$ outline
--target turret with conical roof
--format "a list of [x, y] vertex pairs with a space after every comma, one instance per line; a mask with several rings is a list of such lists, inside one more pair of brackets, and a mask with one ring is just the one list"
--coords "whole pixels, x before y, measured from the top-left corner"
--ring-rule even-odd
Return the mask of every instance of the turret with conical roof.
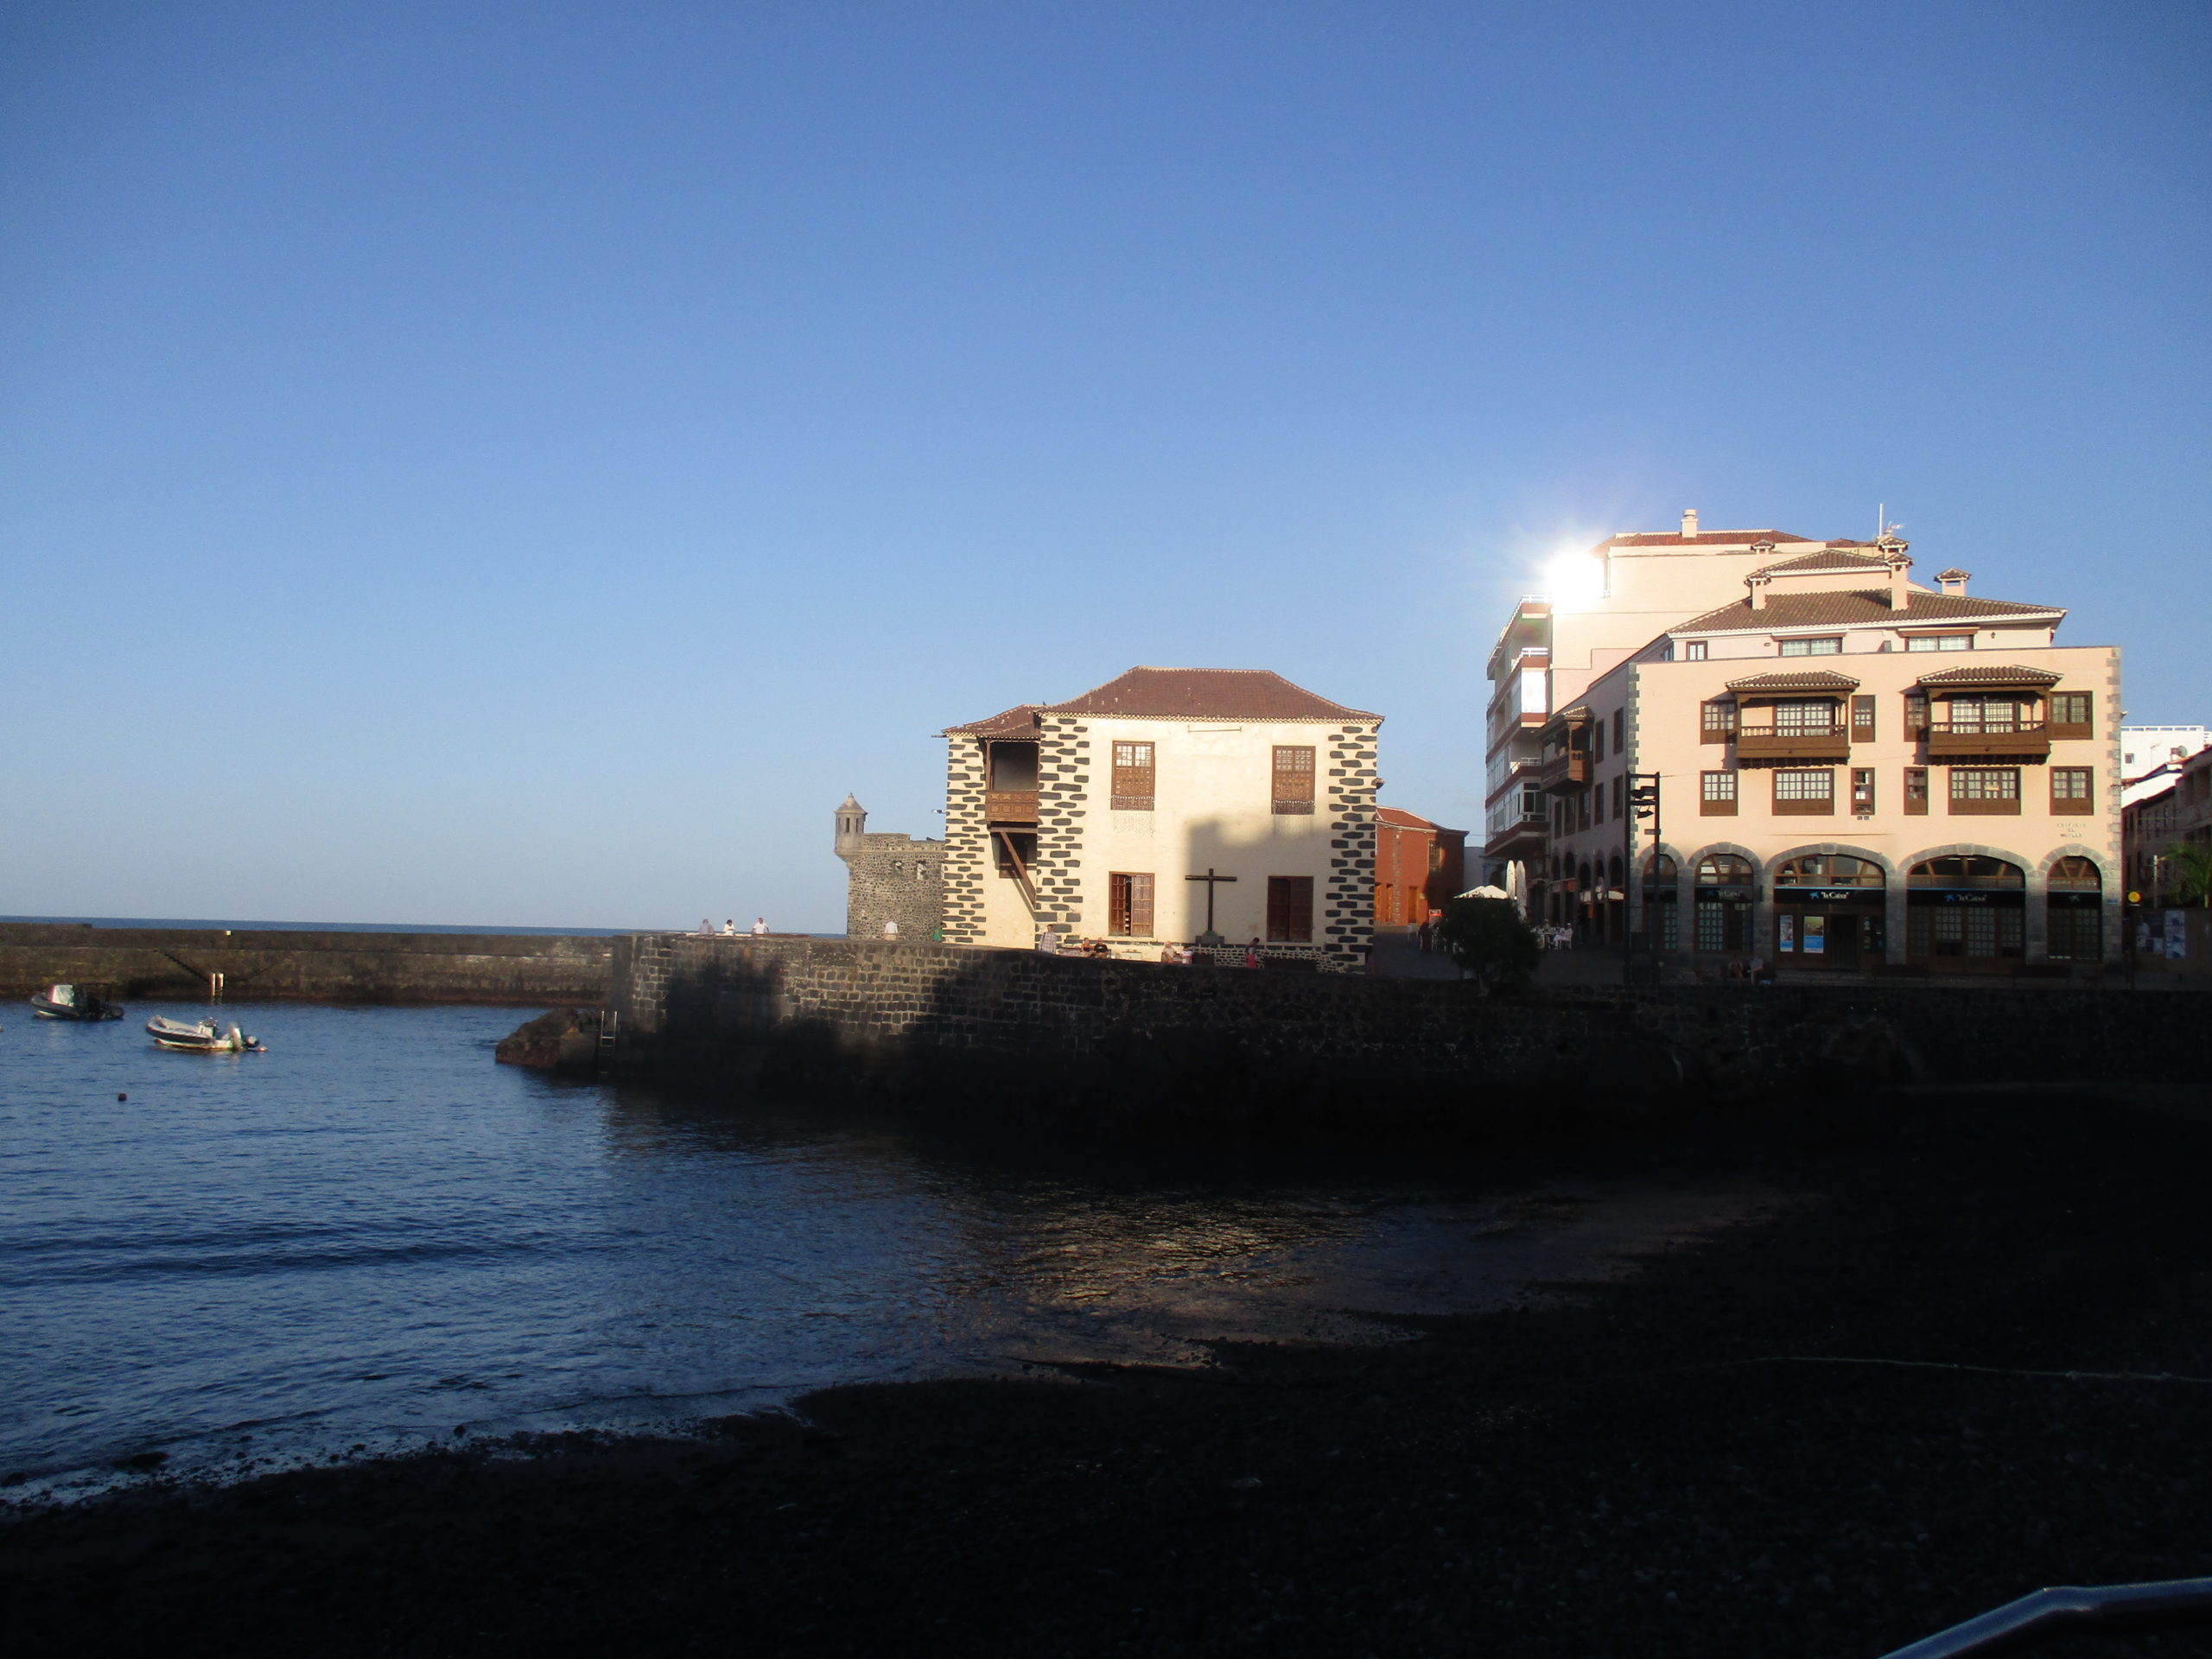
[[835, 852], [841, 858], [849, 860], [861, 850], [864, 842], [867, 811], [849, 791], [836, 812]]

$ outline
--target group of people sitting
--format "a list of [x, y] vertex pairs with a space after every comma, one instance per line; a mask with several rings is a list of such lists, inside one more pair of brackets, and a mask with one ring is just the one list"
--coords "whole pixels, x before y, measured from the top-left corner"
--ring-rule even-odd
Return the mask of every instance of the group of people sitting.
[[[747, 931], [754, 936], [766, 936], [770, 931], [764, 917], [756, 917], [755, 921]], [[736, 937], [741, 931], [733, 918], [726, 918], [720, 930], [721, 937]], [[709, 918], [702, 918], [697, 931], [698, 935], [710, 937], [715, 935], [715, 930]]]

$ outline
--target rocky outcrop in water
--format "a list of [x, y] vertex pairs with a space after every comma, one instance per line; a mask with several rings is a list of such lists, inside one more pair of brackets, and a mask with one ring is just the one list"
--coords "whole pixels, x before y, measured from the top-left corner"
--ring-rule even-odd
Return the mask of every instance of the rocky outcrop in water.
[[594, 1071], [601, 1018], [598, 1009], [574, 1007], [552, 1010], [523, 1025], [495, 1046], [495, 1059], [499, 1063], [551, 1071], [560, 1075], [590, 1076]]

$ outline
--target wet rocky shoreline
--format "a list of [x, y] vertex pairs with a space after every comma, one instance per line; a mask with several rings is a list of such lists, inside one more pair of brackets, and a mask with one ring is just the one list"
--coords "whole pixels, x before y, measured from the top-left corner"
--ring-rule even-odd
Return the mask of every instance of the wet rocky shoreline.
[[[1804, 1196], [1776, 1215], [1648, 1262], [1640, 1274], [1496, 1314], [1413, 1320], [1418, 1340], [1365, 1348], [1224, 1343], [1204, 1369], [1062, 1366], [1033, 1380], [859, 1387], [810, 1396], [795, 1419], [732, 1419], [696, 1440], [541, 1439], [190, 1491], [162, 1487], [0, 1521], [0, 1633], [16, 1651], [374, 1654], [683, 1653], [1873, 1655], [2042, 1584], [2184, 1576], [2212, 1571], [2212, 1210], [2202, 1202], [2212, 1120], [2091, 1096], [1989, 1090], [1902, 1096], [1806, 1117], [1719, 1123], [1609, 1155], [1638, 1167], [1728, 1169]], [[2039, 1651], [2145, 1655], [2212, 1652], [2202, 1637], [2171, 1634]]]

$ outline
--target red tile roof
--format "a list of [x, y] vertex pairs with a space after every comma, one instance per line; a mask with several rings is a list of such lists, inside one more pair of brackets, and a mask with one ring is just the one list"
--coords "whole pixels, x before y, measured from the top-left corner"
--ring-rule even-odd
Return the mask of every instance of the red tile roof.
[[1401, 828], [1433, 831], [1445, 835], [1465, 835], [1466, 831], [1449, 829], [1398, 808], [1386, 806], [1377, 808], [1378, 822]]
[[1761, 568], [1756, 574], [1774, 575], [1809, 573], [1828, 571], [1859, 573], [1885, 569], [1885, 561], [1880, 556], [1833, 548]]
[[2050, 686], [2057, 683], [2063, 677], [2059, 673], [2024, 666], [1993, 664], [1961, 667], [1921, 676], [1918, 683], [1924, 686], [1974, 685], [1978, 684]]
[[2063, 608], [1948, 594], [1910, 592], [1904, 610], [1891, 610], [1886, 591], [1829, 591], [1770, 594], [1764, 608], [1753, 611], [1747, 599], [1732, 602], [1667, 630], [1669, 634], [1820, 626], [1891, 626], [1984, 619], [2011, 620], [2031, 617], [2063, 618]]
[[1771, 529], [1701, 531], [1688, 537], [1671, 532], [1631, 532], [1615, 535], [1599, 545], [1623, 546], [1696, 546], [1749, 545], [1763, 540], [1780, 543], [1804, 543], [1816, 539]]
[[1726, 690], [1738, 692], [1847, 692], [1857, 689], [1859, 680], [1835, 671], [1810, 671], [1768, 673], [1726, 682]]
[[1378, 715], [1342, 705], [1306, 690], [1268, 671], [1137, 667], [1067, 702], [1046, 706], [1041, 712], [1169, 718], [1273, 720], [1380, 721]]
[[949, 728], [939, 735], [965, 734], [988, 739], [1032, 740], [1038, 735], [1037, 705], [1022, 704], [978, 721]]

